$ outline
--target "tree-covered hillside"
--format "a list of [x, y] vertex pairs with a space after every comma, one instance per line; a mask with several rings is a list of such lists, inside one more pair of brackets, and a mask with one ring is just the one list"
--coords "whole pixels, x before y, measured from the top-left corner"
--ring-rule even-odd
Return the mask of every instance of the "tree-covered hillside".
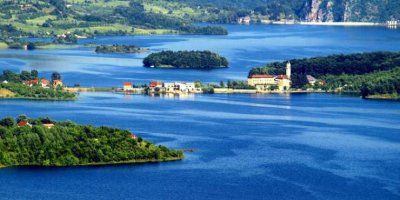
[[195, 10], [184, 4], [166, 1], [132, 0], [0, 0], [0, 25], [1, 35], [3, 39], [18, 36], [53, 36], [63, 34], [70, 32], [80, 36], [127, 34], [156, 34], [171, 33], [194, 34], [227, 34], [226, 30], [220, 27], [199, 27], [192, 24], [193, 20], [198, 16], [202, 15], [199, 10]]

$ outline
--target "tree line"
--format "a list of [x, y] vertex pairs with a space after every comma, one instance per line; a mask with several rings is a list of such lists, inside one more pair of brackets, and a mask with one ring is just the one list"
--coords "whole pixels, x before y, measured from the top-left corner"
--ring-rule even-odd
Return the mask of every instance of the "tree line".
[[313, 87], [320, 88], [326, 90], [338, 90], [345, 92], [359, 92], [363, 98], [373, 95], [389, 95], [394, 98], [400, 98], [400, 67], [397, 67], [391, 70], [375, 72], [370, 73], [362, 75], [351, 75], [347, 74], [337, 75], [329, 75], [321, 77], [326, 83], [322, 85], [319, 84]]

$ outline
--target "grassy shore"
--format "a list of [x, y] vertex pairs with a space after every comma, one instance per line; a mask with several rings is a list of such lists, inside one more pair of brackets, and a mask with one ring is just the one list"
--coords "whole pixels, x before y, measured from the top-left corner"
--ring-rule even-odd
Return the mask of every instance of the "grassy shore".
[[73, 101], [77, 100], [77, 97], [71, 98], [64, 98], [66, 99], [58, 98], [41, 98], [31, 97], [15, 96], [8, 96], [4, 97], [0, 96], [0, 99], [13, 99], [26, 100], [30, 100], [47, 101]]
[[2, 88], [0, 88], [0, 98], [11, 98], [15, 96], [15, 94], [9, 90]]
[[393, 100], [400, 101], [400, 95], [398, 94], [378, 94], [376, 95], [370, 95], [366, 97], [366, 99], [377, 100]]
[[5, 43], [4, 42], [0, 42], [0, 49], [4, 49], [8, 48], [8, 45]]

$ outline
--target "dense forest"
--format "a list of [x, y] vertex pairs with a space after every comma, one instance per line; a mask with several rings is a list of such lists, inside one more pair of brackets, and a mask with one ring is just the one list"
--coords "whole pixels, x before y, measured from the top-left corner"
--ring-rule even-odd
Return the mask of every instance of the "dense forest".
[[[54, 87], [49, 83], [49, 87], [43, 87], [39, 84], [30, 86], [23, 84], [24, 81], [36, 80], [40, 80], [44, 78], [39, 78], [39, 74], [37, 70], [27, 71], [23, 71], [19, 74], [13, 72], [9, 70], [4, 70], [0, 77], [0, 97], [15, 98], [39, 99], [58, 100], [72, 100], [76, 98], [76, 94], [64, 91], [61, 87]], [[52, 75], [52, 80], [61, 80], [61, 75], [55, 71]], [[1, 94], [5, 93], [6, 95]]]
[[[397, 67], [400, 67], [400, 52], [373, 52], [371, 53], [360, 53], [345, 55], [335, 55], [323, 57], [319, 57], [290, 60], [292, 67], [292, 87], [297, 88], [304, 88], [308, 83], [306, 75], [311, 75], [326, 82], [326, 84], [323, 88], [330, 90], [340, 88], [347, 91], [357, 91], [361, 90], [361, 86], [365, 86], [364, 89], [369, 88], [368, 94], [377, 94], [383, 92], [394, 93], [399, 90], [399, 85], [393, 77], [399, 73]], [[253, 68], [249, 73], [249, 75], [258, 74], [281, 74], [285, 72], [286, 62], [276, 62], [266, 65], [268, 66]], [[384, 90], [381, 88], [387, 88]]]
[[95, 127], [88, 125], [79, 125], [69, 121], [61, 122], [57, 122], [48, 118], [30, 119], [23, 115], [15, 119], [8, 117], [0, 120], [0, 166], [67, 166], [84, 165], [107, 164], [125, 163], [146, 162], [151, 162], [182, 159], [184, 154], [180, 151], [172, 150], [160, 145], [156, 145], [139, 137], [134, 136], [130, 131], [107, 127]]
[[178, 52], [170, 51], [163, 51], [158, 53], [153, 53], [146, 57], [143, 61], [144, 67], [158, 67], [163, 68], [163, 67], [167, 68], [171, 67], [175, 68], [196, 69], [206, 69], [223, 68], [228, 67], [229, 63], [228, 63], [227, 59], [215, 53], [208, 51], [176, 51]]
[[315, 85], [314, 88], [320, 88], [326, 90], [335, 90], [339, 89], [343, 92], [350, 92], [359, 91], [364, 98], [369, 97], [376, 95], [378, 96], [382, 95], [386, 95], [386, 98], [396, 99], [400, 99], [400, 66], [391, 70], [385, 71], [374, 72], [362, 75], [350, 75], [346, 74], [340, 75], [329, 75], [321, 77], [326, 83], [323, 85]]

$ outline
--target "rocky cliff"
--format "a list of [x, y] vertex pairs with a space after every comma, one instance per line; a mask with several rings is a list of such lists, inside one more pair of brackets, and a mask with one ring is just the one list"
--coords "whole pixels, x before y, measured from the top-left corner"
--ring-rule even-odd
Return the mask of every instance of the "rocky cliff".
[[304, 16], [299, 16], [299, 18], [306, 21], [315, 22], [343, 22], [341, 21], [347, 22], [351, 21], [362, 22], [382, 22], [388, 20], [400, 20], [400, 0], [309, 0], [305, 2], [305, 7], [309, 12]]

